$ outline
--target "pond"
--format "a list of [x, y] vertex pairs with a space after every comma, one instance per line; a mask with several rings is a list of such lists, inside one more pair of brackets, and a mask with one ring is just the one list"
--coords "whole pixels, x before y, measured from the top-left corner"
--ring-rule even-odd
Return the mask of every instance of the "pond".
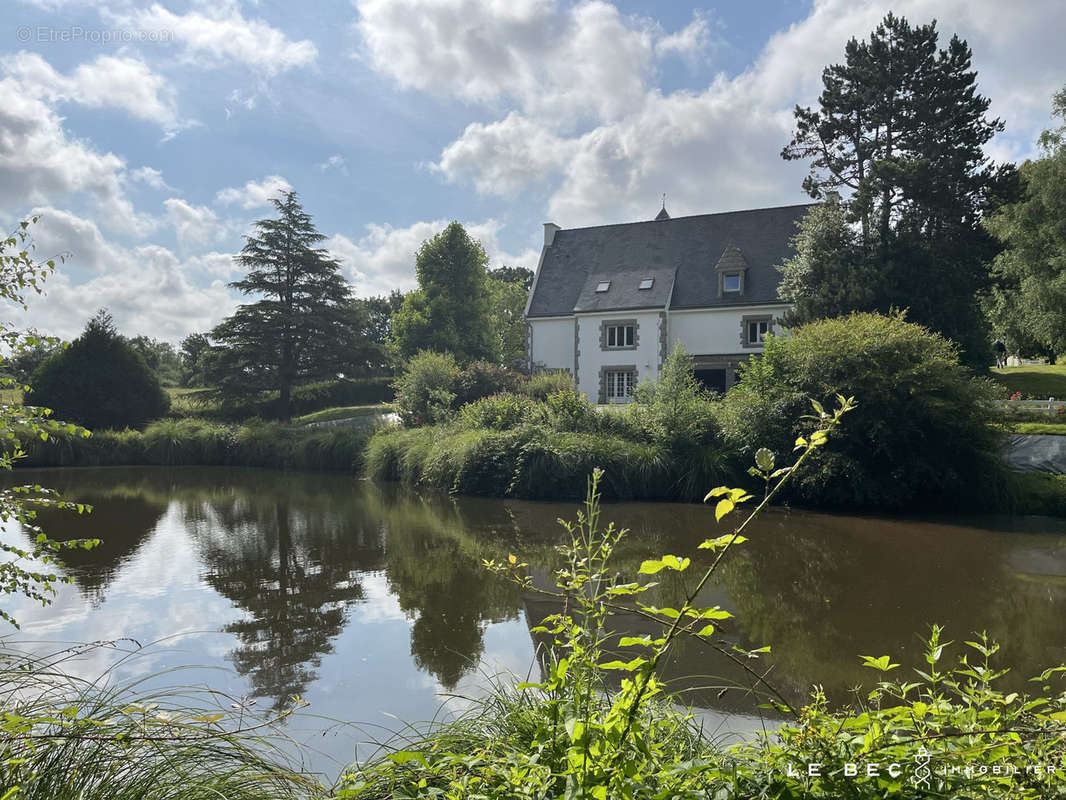
[[[68, 669], [92, 678], [117, 662], [115, 680], [164, 672], [156, 681], [211, 686], [273, 707], [298, 693], [312, 705], [289, 724], [294, 737], [307, 743], [309, 766], [331, 775], [403, 725], [459, 712], [498, 674], [538, 674], [534, 626], [559, 608], [554, 602], [484, 571], [480, 560], [515, 554], [530, 563], [536, 585], [549, 586], [560, 536], [559, 517], [573, 518], [576, 505], [427, 495], [338, 475], [207, 468], [116, 468], [16, 472], [18, 483], [38, 482], [95, 507], [93, 515], [42, 514], [41, 522], [54, 538], [97, 537], [104, 541], [96, 551], [75, 554], [67, 566], [73, 580], [48, 608], [15, 599], [8, 606], [24, 627], [7, 641], [43, 654], [77, 643], [130, 638], [113, 648], [95, 648], [66, 663]], [[1034, 517], [886, 519], [773, 510], [750, 529], [750, 541], [732, 551], [699, 601], [728, 608], [738, 617], [723, 630], [723, 644], [751, 648], [772, 644], [772, 657], [755, 662], [793, 703], [801, 701], [816, 682], [843, 703], [852, 687], [875, 678], [857, 656], [890, 654], [908, 668], [921, 662], [921, 637], [931, 623], [941, 623], [956, 642], [985, 629], [1002, 643], [1002, 661], [1016, 668], [1008, 679], [1018, 686], [1045, 667], [1066, 661], [1066, 521]], [[708, 507], [675, 504], [606, 505], [603, 517], [631, 530], [619, 551], [618, 571], [631, 576], [644, 558], [670, 553], [692, 556], [694, 570], [708, 562], [697, 543], [719, 532]], [[763, 723], [750, 695], [721, 687], [745, 675], [710, 649], [694, 644], [679, 649], [665, 671], [716, 731], [741, 733]], [[671, 606], [682, 596], [680, 577], [669, 573], [651, 593], [649, 602]], [[645, 621], [624, 613], [611, 622], [619, 632], [647, 633]], [[2, 534], [25, 545], [20, 530]]]

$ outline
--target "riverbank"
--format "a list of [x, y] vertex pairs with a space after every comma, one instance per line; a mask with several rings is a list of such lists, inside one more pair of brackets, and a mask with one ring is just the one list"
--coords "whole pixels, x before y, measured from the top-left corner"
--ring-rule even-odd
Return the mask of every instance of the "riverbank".
[[[370, 479], [460, 494], [542, 500], [572, 500], [583, 496], [586, 478], [596, 466], [604, 468], [603, 496], [612, 500], [699, 502], [710, 487], [723, 484], [754, 486], [738, 456], [720, 445], [707, 445], [688, 455], [688, 462], [697, 473], [683, 476], [668, 445], [629, 438], [618, 433], [558, 431], [531, 424], [504, 430], [467, 429], [454, 425], [380, 430], [368, 441], [365, 459], [365, 473]], [[940, 509], [1066, 517], [1066, 476], [1034, 472], [1004, 472], [997, 493], [967, 505], [945, 496]], [[620, 415], [611, 414], [616, 425]]]
[[88, 438], [66, 433], [52, 434], [53, 442], [23, 435], [21, 445], [27, 456], [18, 462], [21, 467], [110, 466], [162, 465], [167, 466], [242, 466], [281, 469], [341, 471], [356, 474], [362, 472], [365, 448], [371, 432], [368, 427], [302, 427], [258, 420], [241, 424], [227, 424], [200, 419], [159, 420], [142, 430], [98, 431]]
[[[285, 470], [320, 470], [362, 475], [375, 480], [463, 495], [541, 500], [575, 500], [584, 494], [585, 481], [595, 466], [604, 469], [603, 492], [610, 500], [699, 502], [710, 486], [751, 483], [737, 457], [720, 444], [707, 443], [675, 453], [667, 442], [640, 438], [627, 414], [594, 412], [599, 421], [584, 421], [585, 430], [560, 431], [531, 423], [501, 430], [445, 425], [414, 428], [388, 427], [374, 431], [369, 425], [315, 424], [302, 426], [257, 420], [236, 425], [199, 419], [161, 420], [141, 430], [99, 431], [87, 438], [61, 433], [50, 443], [23, 436], [21, 467], [166, 466], [243, 466]], [[1000, 492], [985, 504], [963, 509], [982, 512], [1066, 516], [1066, 476], [1032, 472], [1008, 472]], [[795, 502], [815, 509], [816, 504]], [[949, 499], [944, 508], [955, 508]]]

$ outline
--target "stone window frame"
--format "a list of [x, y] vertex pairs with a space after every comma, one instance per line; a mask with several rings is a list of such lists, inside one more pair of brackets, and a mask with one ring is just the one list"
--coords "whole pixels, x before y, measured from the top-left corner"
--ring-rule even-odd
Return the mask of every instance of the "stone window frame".
[[748, 334], [748, 327], [750, 323], [759, 322], [767, 322], [767, 328], [766, 335], [772, 334], [774, 327], [774, 319], [772, 314], [760, 314], [756, 315], [743, 315], [740, 334], [741, 343], [742, 347], [749, 349], [761, 348], [764, 347], [764, 342], [750, 342]]
[[[743, 296], [745, 285], [745, 274], [746, 270], [742, 269], [724, 270], [719, 273], [719, 297], [734, 296]], [[737, 276], [739, 279], [739, 288], [736, 290], [727, 290], [725, 287], [725, 278], [730, 276]]]
[[[601, 320], [599, 333], [599, 340], [600, 350], [610, 352], [616, 351], [635, 350], [639, 348], [639, 321], [635, 318], [628, 319], [605, 319]], [[633, 326], [633, 345], [613, 346], [607, 345], [607, 328], [616, 326]]]
[[600, 366], [598, 381], [598, 404], [607, 404], [608, 400], [606, 392], [606, 374], [609, 372], [631, 372], [633, 375], [632, 385], [634, 389], [637, 385], [639, 375], [636, 364], [612, 364]]

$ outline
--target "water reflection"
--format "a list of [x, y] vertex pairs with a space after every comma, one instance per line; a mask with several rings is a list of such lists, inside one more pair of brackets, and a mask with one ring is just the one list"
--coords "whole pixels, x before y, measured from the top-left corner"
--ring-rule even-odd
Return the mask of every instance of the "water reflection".
[[[53, 536], [102, 538], [101, 550], [77, 554], [69, 565], [80, 595], [64, 595], [53, 609], [28, 621], [26, 634], [57, 635], [72, 640], [146, 632], [158, 636], [182, 628], [222, 631], [226, 658], [244, 682], [244, 691], [279, 704], [293, 694], [325, 696], [331, 715], [354, 720], [376, 708], [410, 720], [433, 716], [432, 695], [479, 679], [478, 668], [497, 661], [523, 672], [535, 663], [531, 628], [560, 606], [482, 570], [480, 561], [516, 553], [532, 564], [537, 583], [547, 585], [556, 562], [557, 517], [573, 515], [574, 505], [449, 498], [375, 486], [339, 476], [214, 469], [107, 469], [19, 473], [97, 507], [91, 518], [49, 514], [41, 520]], [[955, 640], [983, 628], [1003, 642], [1004, 661], [1016, 665], [1015, 683], [1050, 664], [1066, 661], [1066, 522], [1048, 520], [886, 520], [778, 511], [759, 521], [699, 600], [734, 610], [738, 620], [722, 630], [723, 647], [773, 645], [772, 678], [792, 702], [800, 702], [816, 682], [840, 700], [873, 677], [859, 665], [858, 654], [902, 656], [905, 665], [920, 663], [919, 635], [932, 622], [945, 624]], [[607, 507], [606, 517], [632, 529], [619, 554], [618, 570], [634, 574], [642, 559], [669, 551], [693, 556], [692, 573], [709, 563], [695, 545], [712, 531], [710, 512], [698, 506], [633, 504]], [[750, 680], [738, 666], [698, 643], [679, 647], [665, 673], [695, 704], [725, 712], [750, 711], [754, 701], [741, 691], [719, 691]], [[678, 603], [685, 589], [681, 576], [666, 574], [648, 601], [663, 605]], [[185, 662], [212, 663], [218, 641], [193, 640], [180, 655]], [[610, 622], [618, 633], [648, 633], [648, 622], [624, 612]], [[191, 564], [193, 574], [164, 580], [167, 564]]]

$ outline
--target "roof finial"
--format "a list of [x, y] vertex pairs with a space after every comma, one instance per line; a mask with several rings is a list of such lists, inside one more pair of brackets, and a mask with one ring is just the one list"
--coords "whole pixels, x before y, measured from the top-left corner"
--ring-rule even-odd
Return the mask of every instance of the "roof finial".
[[666, 210], [665, 205], [666, 194], [665, 191], [662, 195], [662, 207], [659, 213], [655, 218], [656, 221], [666, 220], [670, 219], [670, 216]]

